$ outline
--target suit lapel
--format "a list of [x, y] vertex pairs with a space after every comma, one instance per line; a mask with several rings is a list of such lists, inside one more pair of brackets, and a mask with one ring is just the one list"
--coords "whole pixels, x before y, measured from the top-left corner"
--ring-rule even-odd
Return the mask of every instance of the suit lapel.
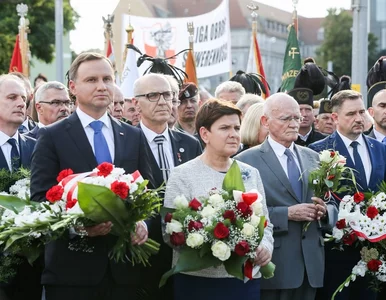
[[308, 184], [309, 171], [307, 167], [305, 167], [310, 165], [310, 163], [307, 155], [304, 154], [301, 148], [294, 145], [295, 152], [296, 152], [300, 167], [302, 184], [302, 197], [301, 202], [307, 202]]
[[364, 140], [366, 144], [368, 153], [370, 158], [371, 166], [371, 173], [370, 175], [369, 186], [371, 182], [375, 182], [377, 181], [376, 174], [376, 166], [379, 165], [376, 160], [376, 158], [373, 151], [374, 145], [374, 141], [373, 141], [365, 136], [363, 135]]
[[109, 116], [112, 125], [114, 137], [114, 143], [115, 147], [114, 154], [114, 165], [119, 166], [121, 163], [123, 156], [125, 152], [125, 133], [123, 129], [121, 124], [116, 120], [112, 118]]
[[339, 154], [344, 156], [345, 158], [346, 156], [346, 164], [348, 167], [355, 168], [355, 166], [350, 154], [349, 153], [347, 148], [340, 136], [335, 132], [334, 134], [335, 136], [333, 137], [335, 144], [333, 148], [335, 150], [339, 151]]
[[75, 146], [79, 149], [77, 150], [82, 153], [82, 157], [84, 158], [91, 169], [95, 168], [97, 166], [97, 162], [88, 139], [86, 135], [85, 131], [79, 119], [79, 118], [75, 111], [71, 116], [67, 118], [64, 122], [68, 122], [67, 123], [66, 129]]
[[[260, 149], [263, 153], [261, 157], [265, 162], [269, 169], [270, 168], [272, 172], [278, 179], [293, 197], [298, 202], [302, 202], [297, 197], [294, 191], [293, 190], [291, 185], [286, 174], [275, 153], [269, 144], [268, 140], [265, 140]], [[261, 174], [261, 176], [265, 176], [265, 174]]]
[[4, 155], [2, 149], [0, 149], [0, 169], [5, 169], [9, 171], [9, 167]]
[[173, 160], [174, 160], [174, 166], [177, 166], [185, 162], [183, 153], [184, 152], [180, 150], [185, 150], [180, 143], [181, 143], [181, 139], [178, 135], [173, 133], [173, 131], [169, 129], [169, 134], [171, 139]]
[[20, 159], [21, 165], [25, 167], [29, 167], [31, 162], [31, 158], [32, 150], [28, 144], [28, 143], [25, 137], [19, 134], [19, 138], [20, 146], [19, 144], [20, 152]]

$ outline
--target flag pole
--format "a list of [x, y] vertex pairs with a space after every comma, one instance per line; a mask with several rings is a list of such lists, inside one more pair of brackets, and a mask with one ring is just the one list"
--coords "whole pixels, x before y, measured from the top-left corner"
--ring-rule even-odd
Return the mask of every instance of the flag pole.
[[185, 72], [187, 73], [188, 77], [189, 78], [185, 78], [184, 82], [194, 82], [198, 88], [198, 83], [194, 53], [194, 26], [193, 22], [187, 22], [187, 30], [189, 34], [189, 49], [187, 57], [185, 63]]
[[297, 9], [297, 5], [299, 1], [300, 0], [292, 0], [294, 10], [293, 11], [292, 19], [293, 21], [295, 32], [297, 37], [298, 34], [298, 18]]
[[125, 45], [124, 54], [123, 52], [122, 69], [121, 67], [122, 72], [120, 73], [123, 73], [124, 68], [127, 56], [128, 50], [128, 48], [127, 48], [129, 44], [132, 44], [132, 37], [134, 30], [133, 25], [132, 27], [130, 18], [131, 12], [131, 7], [129, 3], [128, 10], [129, 20], [129, 24], [126, 28], [125, 30], [127, 34], [127, 41]]
[[17, 12], [20, 17], [18, 30], [19, 29], [20, 50], [22, 59], [22, 73], [27, 77], [29, 77], [29, 67], [30, 53], [28, 39], [28, 33], [30, 33], [29, 26], [29, 21], [26, 17], [26, 16], [28, 12], [28, 6], [25, 4], [18, 4], [16, 7]]
[[[102, 17], [102, 18], [104, 22], [104, 27], [105, 47], [105, 51], [106, 57], [111, 58], [109, 57], [113, 52], [113, 37], [112, 24], [114, 21], [114, 15], [109, 15], [108, 13], [107, 18]], [[116, 68], [115, 61], [113, 61], [109, 60], [113, 63], [114, 71], [115, 72], [116, 72]]]

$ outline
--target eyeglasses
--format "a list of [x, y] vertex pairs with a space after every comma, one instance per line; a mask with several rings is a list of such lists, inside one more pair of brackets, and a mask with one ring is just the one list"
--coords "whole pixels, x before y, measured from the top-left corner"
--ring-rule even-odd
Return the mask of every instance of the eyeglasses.
[[164, 100], [167, 101], [172, 101], [175, 95], [175, 93], [171, 91], [166, 91], [164, 92], [154, 92], [146, 94], [138, 95], [135, 96], [136, 98], [141, 97], [145, 97], [151, 102], [158, 102], [160, 98], [161, 94], [162, 95]]
[[288, 116], [290, 117], [274, 118], [275, 119], [276, 119], [282, 122], [283, 123], [290, 123], [293, 119], [296, 123], [300, 123], [302, 122], [304, 118], [303, 117], [295, 116]]
[[43, 103], [48, 104], [52, 106], [57, 108], [58, 107], [64, 106], [67, 107], [72, 107], [74, 105], [73, 101], [68, 100], [64, 101], [58, 100], [54, 100], [50, 101], [41, 101], [37, 103]]

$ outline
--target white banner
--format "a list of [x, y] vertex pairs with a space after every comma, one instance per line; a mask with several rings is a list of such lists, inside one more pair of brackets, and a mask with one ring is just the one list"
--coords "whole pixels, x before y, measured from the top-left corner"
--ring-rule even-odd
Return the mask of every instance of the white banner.
[[[149, 18], [134, 16], [123, 15], [122, 25], [122, 37], [126, 37], [125, 29], [129, 24], [129, 20], [134, 29], [133, 37], [135, 46], [139, 48], [142, 52], [154, 57], [170, 57], [185, 49], [189, 49], [189, 35], [187, 29], [187, 22], [193, 22], [194, 28], [194, 51], [196, 60], [197, 74], [198, 78], [202, 78], [230, 72], [231, 68], [231, 53], [230, 32], [229, 9], [229, 0], [223, 0], [221, 4], [211, 12], [198, 16], [183, 18]], [[174, 60], [168, 61], [175, 66], [185, 70], [185, 61], [187, 56], [187, 52], [181, 54]], [[139, 73], [143, 74], [149, 64], [143, 63], [139, 69]]]

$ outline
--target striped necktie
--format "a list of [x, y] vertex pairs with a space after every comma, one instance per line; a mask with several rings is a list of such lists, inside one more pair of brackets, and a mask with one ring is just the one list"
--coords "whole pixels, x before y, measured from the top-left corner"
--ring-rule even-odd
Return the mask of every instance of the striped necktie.
[[163, 178], [165, 182], [166, 183], [169, 177], [170, 167], [167, 157], [165, 154], [164, 148], [163, 143], [164, 145], [165, 138], [163, 135], [159, 135], [154, 138], [154, 142], [157, 144], [158, 152], [158, 161], [159, 167], [162, 173]]

